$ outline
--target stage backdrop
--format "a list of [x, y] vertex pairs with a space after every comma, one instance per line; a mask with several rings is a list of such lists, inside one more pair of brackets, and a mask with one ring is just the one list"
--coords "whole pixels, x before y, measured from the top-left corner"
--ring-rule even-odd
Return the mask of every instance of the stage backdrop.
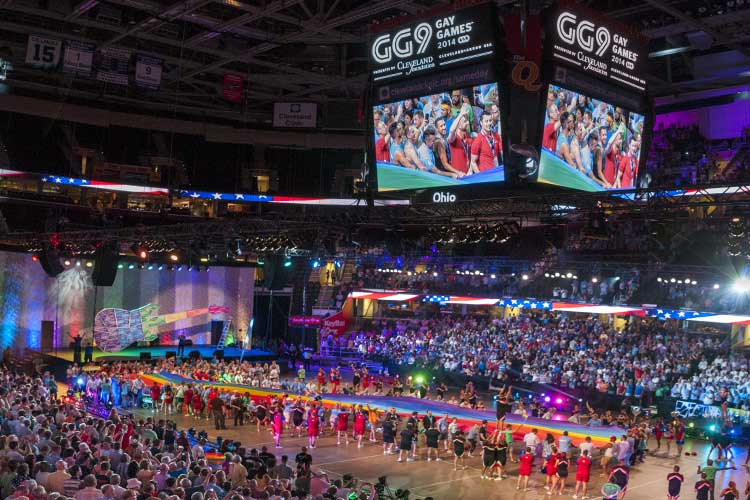
[[[24, 347], [41, 348], [41, 320], [47, 320], [55, 322], [54, 346], [64, 348], [68, 346], [71, 334], [81, 333], [90, 339], [95, 313], [104, 308], [133, 309], [151, 303], [159, 305], [159, 315], [202, 308], [212, 305], [230, 307], [234, 332], [238, 328], [245, 332], [252, 314], [254, 283], [254, 268], [212, 267], [209, 272], [188, 271], [186, 266], [180, 271], [139, 269], [120, 269], [112, 287], [94, 287], [91, 280], [92, 268], [86, 267], [82, 258], [80, 268], [74, 265], [55, 278], [48, 277], [38, 262], [34, 262], [30, 254], [0, 252], [0, 304], [2, 308], [2, 322], [0, 326], [0, 348], [10, 347], [15, 349]], [[197, 344], [210, 344], [211, 315], [203, 315], [159, 327], [162, 332], [175, 331], [175, 336], [183, 331]], [[162, 339], [166, 341], [169, 336], [163, 334]], [[221, 315], [213, 319], [225, 319]]]

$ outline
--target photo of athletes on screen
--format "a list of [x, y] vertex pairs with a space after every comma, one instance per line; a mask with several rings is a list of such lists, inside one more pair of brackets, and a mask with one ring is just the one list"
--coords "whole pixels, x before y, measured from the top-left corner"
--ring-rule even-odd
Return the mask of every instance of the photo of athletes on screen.
[[498, 182], [504, 180], [502, 142], [500, 132], [500, 112], [497, 85], [493, 83], [375, 106], [373, 110], [373, 128], [379, 191], [426, 188], [484, 182]]
[[538, 181], [589, 191], [621, 189], [635, 189], [636, 185], [641, 148], [644, 116], [558, 86], [550, 85], [547, 97], [545, 122], [542, 141], [542, 151]]

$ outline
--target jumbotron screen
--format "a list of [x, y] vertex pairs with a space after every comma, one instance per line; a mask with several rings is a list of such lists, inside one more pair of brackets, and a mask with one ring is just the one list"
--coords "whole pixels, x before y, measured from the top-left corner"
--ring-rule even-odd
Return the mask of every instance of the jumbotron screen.
[[640, 160], [644, 116], [598, 99], [551, 84], [548, 89], [538, 177], [538, 181], [574, 189], [589, 191], [636, 189]]
[[497, 83], [489, 83], [465, 88], [459, 88], [416, 98], [411, 98], [374, 106], [373, 111], [374, 154], [376, 161], [379, 192], [457, 186], [505, 181], [500, 123], [500, 109]]

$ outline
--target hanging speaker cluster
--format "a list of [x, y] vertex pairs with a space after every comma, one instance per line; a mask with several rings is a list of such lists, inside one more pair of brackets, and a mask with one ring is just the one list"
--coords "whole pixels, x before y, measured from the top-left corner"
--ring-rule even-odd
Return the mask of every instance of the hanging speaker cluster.
[[48, 245], [46, 245], [38, 255], [39, 263], [47, 275], [54, 278], [64, 271], [64, 267], [60, 261], [59, 255], [55, 249]]
[[116, 278], [119, 256], [119, 251], [112, 245], [106, 244], [101, 246], [96, 250], [95, 257], [94, 268], [92, 274], [92, 281], [95, 286], [112, 286]]

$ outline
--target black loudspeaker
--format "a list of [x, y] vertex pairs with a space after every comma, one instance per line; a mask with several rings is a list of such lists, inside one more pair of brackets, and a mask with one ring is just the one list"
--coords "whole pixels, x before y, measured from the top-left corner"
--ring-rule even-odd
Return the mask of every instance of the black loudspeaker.
[[224, 323], [223, 321], [215, 320], [211, 320], [211, 345], [217, 345], [219, 342], [222, 330]]
[[176, 351], [166, 351], [165, 356], [166, 359], [175, 358], [176, 356]]
[[92, 281], [95, 286], [112, 286], [117, 274], [117, 268], [119, 256], [119, 252], [115, 249], [107, 245], [103, 245], [96, 250], [94, 268], [92, 275]]
[[193, 359], [197, 360], [201, 358], [200, 350], [199, 352], [198, 350], [194, 350], [189, 352], [188, 357], [191, 359]]
[[279, 255], [275, 255], [266, 261], [264, 268], [264, 286], [269, 290], [282, 290], [289, 280], [289, 272], [292, 268], [292, 266], [287, 267], [283, 266], [287, 259], [283, 256]]
[[52, 351], [54, 347], [54, 321], [41, 320], [41, 347], [42, 351]]
[[64, 271], [64, 267], [60, 262], [57, 252], [50, 248], [45, 246], [45, 248], [40, 252], [38, 256], [40, 264], [48, 276], [55, 277]]
[[142, 361], [147, 360], [151, 360], [151, 353], [149, 352], [140, 352], [139, 355], [139, 359]]
[[217, 349], [214, 353], [214, 357], [218, 360], [222, 360], [224, 357], [224, 350], [222, 349]]

